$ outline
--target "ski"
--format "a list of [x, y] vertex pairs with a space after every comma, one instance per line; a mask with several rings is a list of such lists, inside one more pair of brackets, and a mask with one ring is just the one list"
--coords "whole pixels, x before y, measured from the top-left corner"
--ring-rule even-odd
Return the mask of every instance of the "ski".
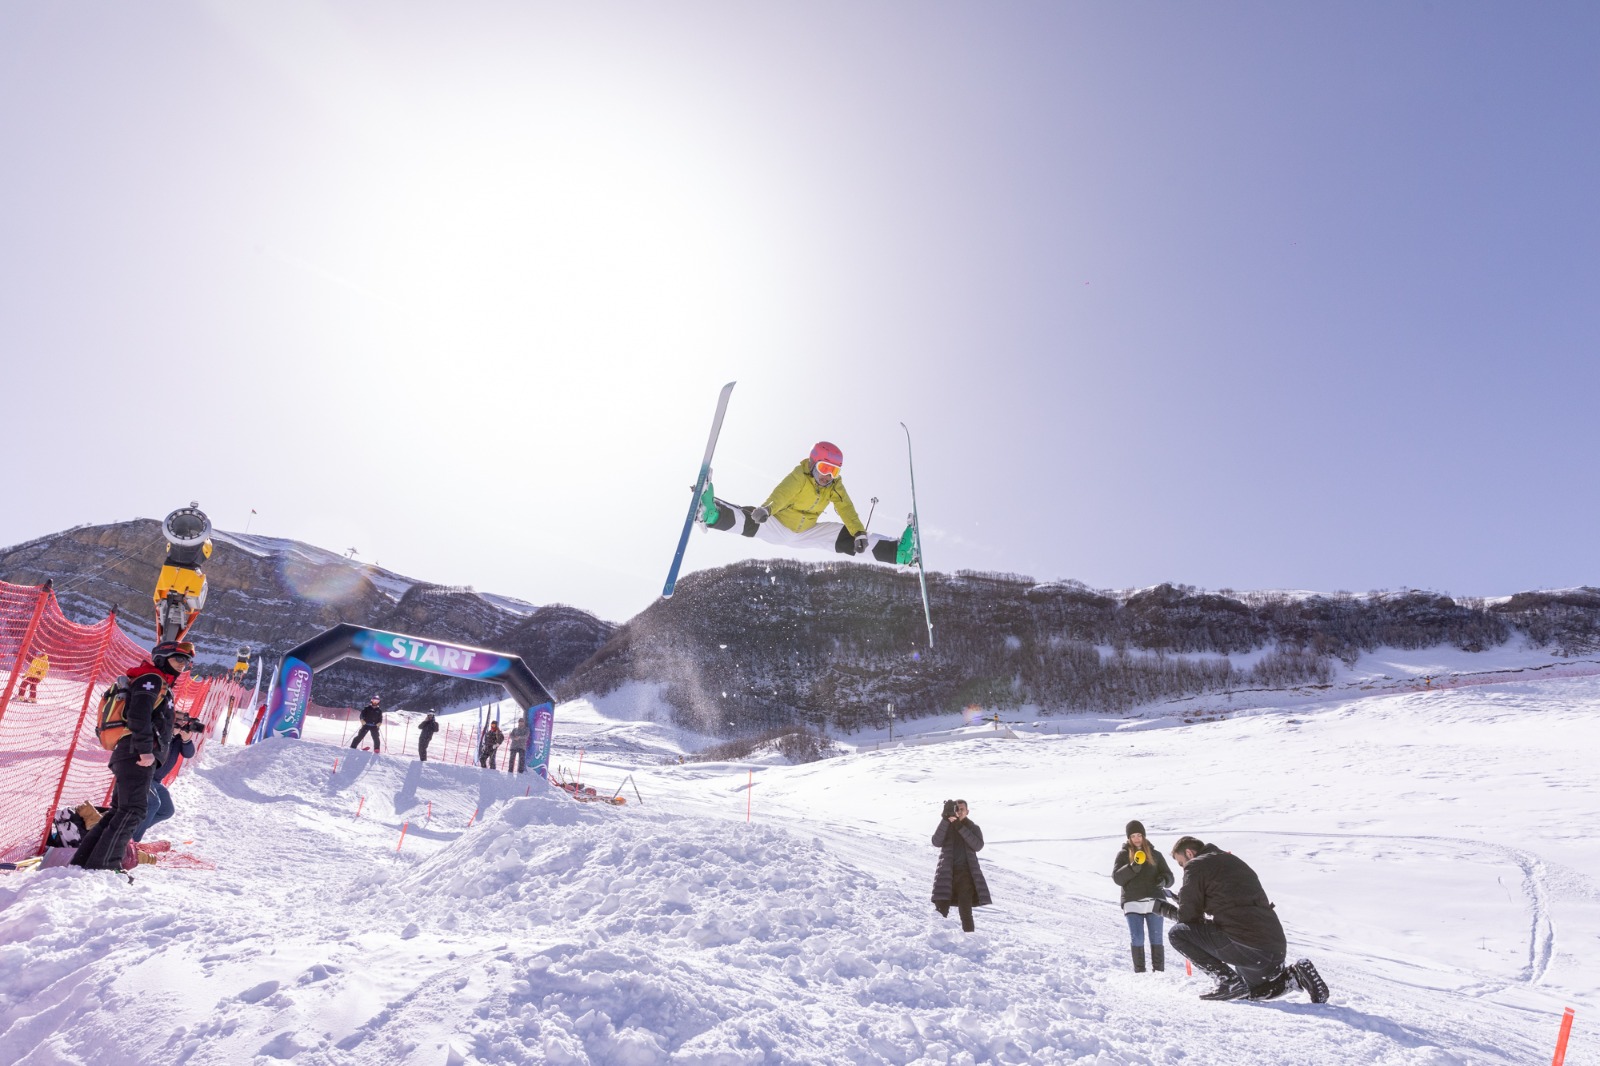
[[929, 604], [920, 531], [920, 524], [916, 500], [913, 457], [912, 452], [911, 436], [905, 422], [900, 422], [907, 438], [908, 460], [908, 469], [913, 509], [909, 517], [913, 532], [913, 541], [915, 549], [915, 559], [919, 574], [919, 581], [930, 650], [934, 647], [933, 626]]
[[673, 595], [691, 531], [694, 525], [702, 494], [711, 475], [711, 462], [731, 393], [736, 382], [729, 382], [721, 390], [705, 452], [696, 483], [693, 488], [688, 512], [663, 590], [662, 596], [667, 599]]

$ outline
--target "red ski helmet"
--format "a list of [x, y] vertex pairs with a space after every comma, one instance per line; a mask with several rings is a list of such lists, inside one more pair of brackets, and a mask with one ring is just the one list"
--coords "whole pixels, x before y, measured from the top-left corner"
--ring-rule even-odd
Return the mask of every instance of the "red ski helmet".
[[826, 441], [820, 441], [811, 449], [810, 458], [814, 466], [819, 463], [827, 463], [836, 468], [841, 467], [843, 459], [842, 452], [836, 445]]

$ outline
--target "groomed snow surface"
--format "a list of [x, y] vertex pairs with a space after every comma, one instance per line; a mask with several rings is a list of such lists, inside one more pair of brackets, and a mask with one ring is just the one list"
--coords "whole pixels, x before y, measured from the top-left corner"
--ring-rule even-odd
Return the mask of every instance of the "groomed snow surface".
[[[583, 702], [558, 708], [558, 763], [608, 793], [633, 774], [625, 808], [579, 803], [523, 777], [294, 741], [210, 747], [174, 788], [179, 814], [158, 833], [218, 868], [139, 867], [132, 885], [113, 873], [64, 869], [0, 875], [0, 1062], [149, 1064], [784, 1063], [1476, 1064], [1549, 1062], [1564, 1006], [1578, 1012], [1568, 1063], [1600, 1062], [1600, 850], [1593, 755], [1600, 747], [1600, 678], [1568, 678], [1234, 709], [1231, 719], [1157, 729], [1079, 719], [1073, 732], [966, 733], [948, 743], [860, 751], [809, 765], [674, 763], [682, 737], [657, 724], [609, 719]], [[1312, 957], [1332, 988], [1331, 1002], [1202, 1003], [1208, 983], [1173, 953], [1166, 973], [1133, 974], [1110, 868], [1125, 821], [1139, 817], [1162, 849], [1189, 832], [1247, 859], [1277, 903], [1294, 956]], [[970, 936], [931, 909], [932, 833], [944, 798], [966, 798], [988, 841], [981, 856], [995, 899]]]

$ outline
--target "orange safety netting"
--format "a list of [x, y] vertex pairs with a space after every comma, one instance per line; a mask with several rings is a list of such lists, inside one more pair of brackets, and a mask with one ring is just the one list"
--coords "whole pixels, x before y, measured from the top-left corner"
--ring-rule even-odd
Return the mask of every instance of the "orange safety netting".
[[[107, 805], [113, 781], [107, 765], [110, 753], [102, 749], [94, 732], [99, 693], [116, 678], [147, 657], [148, 649], [132, 641], [116, 624], [115, 614], [94, 625], [75, 624], [62, 614], [50, 584], [34, 587], [0, 582], [0, 861], [13, 861], [42, 853], [56, 809], [85, 802]], [[174, 689], [175, 708], [212, 726], [244, 690], [230, 678], [200, 679], [185, 675]], [[170, 783], [181, 772], [181, 759], [162, 779]]]

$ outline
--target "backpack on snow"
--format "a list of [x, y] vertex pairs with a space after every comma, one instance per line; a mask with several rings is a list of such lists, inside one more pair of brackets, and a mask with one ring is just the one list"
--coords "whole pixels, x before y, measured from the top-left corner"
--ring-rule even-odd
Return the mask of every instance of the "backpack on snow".
[[[120, 740], [132, 733], [126, 722], [125, 709], [131, 681], [127, 674], [117, 678], [101, 695], [97, 714], [96, 735], [103, 749], [112, 750]], [[168, 687], [164, 681], [159, 681], [160, 688], [156, 702], [165, 696]]]

